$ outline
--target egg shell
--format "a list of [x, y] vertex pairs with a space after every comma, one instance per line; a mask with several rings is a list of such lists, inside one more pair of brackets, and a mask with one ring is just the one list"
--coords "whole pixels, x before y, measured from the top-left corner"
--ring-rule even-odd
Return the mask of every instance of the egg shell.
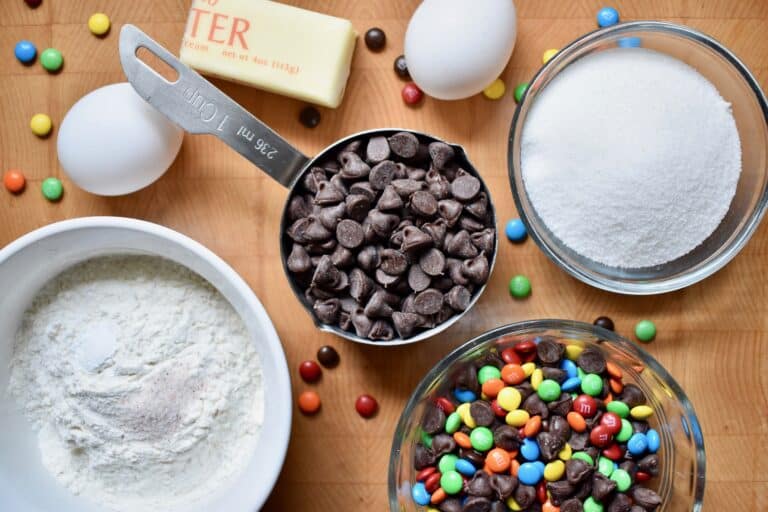
[[58, 158], [67, 175], [75, 184], [89, 192], [100, 195], [111, 196], [127, 194], [145, 187], [159, 179], [173, 162], [181, 146], [184, 132], [141, 98], [128, 83], [118, 83], [99, 88], [86, 95], [73, 105], [62, 122], [58, 134], [57, 144]]
[[501, 74], [512, 54], [516, 38], [516, 12], [513, 0], [425, 0], [415, 11], [409, 23], [405, 37], [405, 56], [412, 79], [426, 94], [437, 99], [452, 100], [465, 98], [481, 92]]

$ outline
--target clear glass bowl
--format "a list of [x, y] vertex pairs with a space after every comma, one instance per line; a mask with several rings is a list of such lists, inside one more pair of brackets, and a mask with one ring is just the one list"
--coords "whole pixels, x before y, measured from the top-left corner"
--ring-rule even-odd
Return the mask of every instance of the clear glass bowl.
[[[531, 237], [551, 260], [576, 278], [595, 287], [619, 293], [640, 295], [663, 293], [683, 288], [704, 279], [726, 265], [748, 241], [762, 218], [768, 201], [768, 105], [758, 83], [742, 62], [726, 48], [708, 36], [686, 27], [662, 22], [632, 22], [617, 25], [585, 35], [565, 48], [546, 64], [533, 79], [513, 118], [508, 151], [509, 176], [517, 209]], [[538, 96], [551, 80], [572, 63], [589, 54], [618, 47], [625, 38], [639, 38], [643, 47], [670, 55], [692, 66], [716, 86], [720, 93], [732, 106], [742, 145], [742, 171], [730, 209], [718, 228], [705, 242], [688, 254], [665, 264], [639, 269], [625, 269], [606, 266], [575, 253], [550, 232], [538, 216], [527, 195], [522, 178], [520, 157], [522, 133], [528, 112]]]
[[[661, 437], [660, 462], [660, 474], [649, 483], [664, 500], [657, 512], [700, 512], [702, 505], [705, 480], [705, 454], [701, 429], [692, 405], [682, 389], [659, 363], [636, 345], [612, 332], [586, 323], [560, 320], [537, 320], [510, 324], [485, 333], [457, 348], [437, 364], [422, 380], [409, 400], [397, 424], [390, 456], [388, 489], [391, 512], [424, 511], [411, 499], [411, 486], [415, 479], [413, 460], [415, 445], [419, 439], [420, 423], [428, 403], [450, 391], [450, 377], [465, 365], [476, 360], [491, 349], [501, 350], [520, 341], [547, 334], [584, 346], [600, 346], [607, 359], [621, 367], [625, 383], [633, 382], [643, 390], [654, 413], [650, 421]], [[636, 366], [645, 367], [640, 374]]]

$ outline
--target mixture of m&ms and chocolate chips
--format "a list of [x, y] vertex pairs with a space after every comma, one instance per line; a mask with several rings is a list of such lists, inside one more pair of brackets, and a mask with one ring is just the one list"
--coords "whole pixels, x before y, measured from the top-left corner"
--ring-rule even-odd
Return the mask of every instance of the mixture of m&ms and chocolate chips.
[[351, 142], [330, 160], [310, 169], [290, 201], [287, 213], [289, 225], [286, 235], [288, 269], [312, 306], [315, 315], [323, 324], [331, 324], [370, 340], [385, 341], [398, 337], [406, 338], [442, 323], [468, 308], [474, 296], [487, 281], [496, 240], [492, 213], [484, 184], [456, 154], [453, 147], [443, 142], [424, 142], [411, 132], [399, 132], [388, 137], [376, 136]]
[[453, 512], [541, 511], [546, 512], [643, 512], [656, 510], [662, 500], [649, 483], [659, 472], [660, 435], [647, 422], [653, 413], [642, 390], [635, 384], [623, 382], [623, 372], [596, 347], [584, 347], [548, 336], [542, 336], [531, 340], [522, 341], [502, 350], [487, 352], [455, 374], [445, 393], [428, 405], [421, 422], [421, 435], [416, 445], [413, 462], [415, 477], [411, 490], [414, 501], [432, 511]]

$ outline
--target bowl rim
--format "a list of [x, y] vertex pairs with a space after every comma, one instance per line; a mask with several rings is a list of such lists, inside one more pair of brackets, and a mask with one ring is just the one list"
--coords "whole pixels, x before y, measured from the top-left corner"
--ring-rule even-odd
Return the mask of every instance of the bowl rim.
[[[289, 443], [292, 420], [292, 396], [290, 375], [284, 350], [274, 325], [262, 304], [251, 288], [235, 270], [219, 256], [205, 246], [184, 234], [167, 227], [147, 221], [127, 217], [107, 216], [91, 216], [64, 220], [48, 224], [25, 234], [11, 242], [0, 250], [0, 265], [16, 254], [28, 247], [57, 234], [81, 230], [105, 228], [112, 229], [120, 229], [144, 233], [164, 239], [183, 248], [198, 258], [212, 265], [244, 300], [245, 306], [264, 328], [263, 335], [264, 342], [272, 355], [271, 359], [262, 358], [262, 366], [269, 365], [273, 367], [276, 376], [273, 385], [286, 390], [284, 398], [268, 411], [269, 421], [284, 424], [287, 428], [275, 429], [277, 435], [270, 439], [270, 444], [276, 445], [281, 456], [262, 481], [265, 485], [253, 495], [253, 502], [244, 505], [251, 510], [259, 510], [268, 499], [276, 484], [286, 458]], [[247, 484], [250, 489], [256, 487], [241, 481], [246, 473], [240, 473], [228, 482], [222, 491], [233, 490]], [[255, 451], [251, 457], [251, 461], [260, 455]]]
[[[548, 245], [540, 235], [538, 225], [528, 217], [521, 198], [525, 191], [517, 187], [516, 177], [522, 178], [522, 170], [514, 165], [514, 148], [523, 131], [523, 126], [519, 126], [522, 108], [528, 99], [527, 89], [515, 110], [509, 132], [507, 155], [508, 176], [516, 209], [530, 236], [545, 255], [559, 267], [575, 278], [596, 288], [625, 295], [655, 295], [683, 289], [707, 278], [727, 265], [743, 248], [754, 233], [765, 214], [768, 203], [768, 180], [764, 186], [762, 193], [749, 217], [730, 244], [714, 259], [704, 266], [694, 271], [688, 270], [676, 276], [655, 282], [634, 282], [620, 281], [598, 272], [588, 273], [570, 264], [560, 248]], [[768, 101], [755, 77], [741, 60], [725, 46], [710, 36], [689, 27], [669, 22], [653, 21], [635, 21], [622, 23], [590, 32], [576, 39], [566, 46], [554, 57], [539, 69], [529, 83], [534, 83], [550, 73], [554, 66], [581, 48], [611, 36], [629, 32], [645, 31], [671, 33], [697, 42], [716, 52], [738, 72], [752, 91], [763, 114], [764, 123], [768, 128]]]
[[512, 334], [524, 335], [528, 332], [555, 330], [567, 332], [576, 332], [601, 339], [607, 343], [614, 344], [635, 357], [659, 376], [669, 388], [681, 405], [690, 430], [690, 436], [695, 446], [697, 466], [699, 473], [694, 492], [695, 502], [694, 510], [699, 511], [703, 500], [706, 475], [706, 462], [704, 441], [701, 426], [691, 401], [680, 385], [656, 359], [636, 344], [614, 332], [595, 325], [573, 320], [553, 319], [537, 319], [515, 322], [500, 326], [480, 334], [454, 349], [429, 370], [420, 381], [410, 396], [398, 420], [393, 437], [388, 468], [388, 487], [389, 503], [391, 512], [400, 512], [400, 506], [397, 500], [398, 489], [397, 472], [400, 455], [399, 447], [411, 415], [430, 385], [439, 375], [447, 370], [459, 359], [468, 352], [487, 342]]

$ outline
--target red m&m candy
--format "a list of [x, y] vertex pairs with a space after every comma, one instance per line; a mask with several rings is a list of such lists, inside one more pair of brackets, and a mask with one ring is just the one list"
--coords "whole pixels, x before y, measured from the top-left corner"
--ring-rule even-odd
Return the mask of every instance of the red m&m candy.
[[598, 425], [591, 430], [589, 438], [591, 443], [596, 446], [602, 448], [607, 446], [611, 443], [612, 439], [612, 435], [608, 431], [606, 427], [602, 425]]
[[573, 402], [572, 407], [573, 411], [577, 412], [586, 418], [591, 418], [596, 414], [597, 410], [597, 404], [594, 398], [586, 394], [582, 394], [577, 397]]
[[606, 427], [610, 434], [614, 435], [618, 434], [622, 427], [621, 418], [616, 414], [612, 412], [605, 412], [600, 419], [600, 424]]

